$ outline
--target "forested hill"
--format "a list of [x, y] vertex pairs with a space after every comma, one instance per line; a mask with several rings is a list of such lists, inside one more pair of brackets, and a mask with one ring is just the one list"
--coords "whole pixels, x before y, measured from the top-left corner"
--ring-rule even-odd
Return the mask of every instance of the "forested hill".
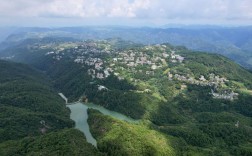
[[[95, 152], [94, 147], [85, 142], [85, 138], [81, 132], [71, 129], [75, 125], [69, 116], [71, 112], [66, 108], [63, 100], [58, 96], [56, 91], [52, 88], [52, 84], [48, 78], [40, 72], [26, 65], [4, 61], [0, 60], [0, 155], [45, 155], [57, 155], [57, 148], [62, 148], [62, 150], [59, 154], [69, 153], [73, 153], [73, 155], [77, 155], [85, 153], [84, 149]], [[77, 145], [70, 145], [71, 148], [63, 149], [65, 145], [64, 141], [69, 142], [74, 138], [71, 137], [75, 137], [76, 141], [81, 143]], [[61, 131], [64, 129], [68, 129], [69, 130]], [[29, 143], [29, 148], [27, 147]]]
[[[89, 121], [91, 129], [97, 141], [99, 151], [115, 155], [124, 151], [125, 155], [131, 155], [130, 149], [134, 149], [136, 153], [162, 153], [166, 151], [180, 155], [251, 155], [252, 133], [252, 74], [248, 71], [224, 56], [192, 51], [180, 46], [173, 46], [169, 44], [141, 45], [119, 39], [75, 41], [56, 40], [47, 38], [37, 41], [30, 40], [23, 45], [7, 49], [4, 53], [10, 52], [12, 57], [4, 56], [4, 58], [29, 64], [40, 70], [53, 81], [51, 85], [62, 92], [72, 101], [80, 100], [94, 103], [142, 121], [139, 125], [121, 122], [104, 116], [94, 111], [90, 111], [91, 116]], [[41, 81], [41, 84], [50, 88], [45, 81], [38, 78], [35, 82]], [[146, 144], [141, 144], [146, 136], [151, 136], [151, 139], [146, 139]], [[167, 146], [163, 151], [158, 151], [162, 145]], [[50, 113], [53, 108], [47, 108], [47, 104], [44, 108]], [[124, 135], [126, 142], [121, 141], [120, 135]], [[155, 139], [155, 146], [150, 140]], [[41, 111], [37, 110], [29, 109], [29, 111]]]

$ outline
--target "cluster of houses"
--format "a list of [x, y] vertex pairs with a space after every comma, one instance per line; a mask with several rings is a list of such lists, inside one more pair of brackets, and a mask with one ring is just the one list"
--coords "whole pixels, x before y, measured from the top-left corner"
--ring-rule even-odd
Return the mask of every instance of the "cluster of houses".
[[183, 62], [185, 58], [177, 54], [175, 54], [175, 51], [172, 51], [171, 54], [171, 62], [176, 63], [177, 62], [182, 63]]
[[[92, 78], [104, 79], [105, 78], [109, 76], [113, 71], [111, 68], [104, 68], [104, 62], [100, 57], [101, 53], [109, 53], [111, 52], [107, 49], [109, 48], [99, 48], [99, 43], [91, 42], [79, 42], [81, 43], [77, 43], [76, 42], [77, 46], [70, 48], [66, 49], [62, 48], [55, 48], [55, 53], [54, 51], [50, 51], [45, 54], [46, 55], [52, 55], [52, 58], [56, 60], [61, 60], [64, 56], [64, 55], [69, 57], [73, 59], [73, 62], [80, 64], [84, 64], [88, 66], [89, 66], [88, 74], [92, 76]], [[67, 55], [64, 54], [66, 53]]]
[[[176, 62], [183, 62], [184, 58], [182, 56], [175, 54], [175, 51], [171, 51], [169, 54], [165, 51], [166, 45], [146, 46], [144, 50], [148, 50], [148, 48], [151, 48], [154, 50], [158, 48], [160, 52], [152, 54], [148, 54], [142, 51], [125, 50], [125, 51], [116, 52], [110, 48], [109, 49], [110, 45], [104, 42], [80, 42], [75, 44], [73, 47], [64, 49], [65, 48], [55, 48], [55, 52], [51, 51], [47, 52], [46, 55], [52, 55], [55, 60], [60, 60], [64, 57], [67, 56], [73, 59], [74, 62], [80, 64], [84, 64], [90, 67], [88, 72], [93, 78], [97, 78], [102, 79], [108, 77], [115, 69], [112, 65], [120, 66], [122, 65], [128, 67], [129, 71], [134, 73], [138, 72], [140, 73], [144, 72], [147, 75], [154, 75], [154, 71], [167, 65], [167, 61]], [[104, 61], [101, 58], [102, 55], [112, 53], [117, 55], [108, 61], [109, 64], [112, 69], [108, 68], [105, 69]], [[136, 70], [136, 67], [144, 65], [148, 69], [144, 71], [140, 70]]]
[[225, 91], [221, 93], [217, 93], [212, 90], [211, 91], [212, 96], [213, 94], [213, 98], [220, 99], [233, 100], [237, 98], [238, 98], [238, 96], [239, 94], [232, 91], [225, 90]]
[[96, 70], [91, 68], [89, 69], [88, 70], [88, 74], [91, 75], [92, 78], [96, 78], [101, 79], [107, 78], [113, 71], [113, 69], [109, 68], [107, 68], [103, 70]]
[[54, 55], [53, 59], [59, 60], [61, 60], [57, 58], [62, 58], [62, 56], [65, 53], [69, 54], [76, 59], [74, 61], [77, 63], [84, 63], [85, 58], [83, 57], [86, 56], [92, 56], [96, 54], [104, 53], [108, 53], [112, 52], [107, 47], [102, 49], [98, 47], [106, 45], [105, 43], [95, 42], [67, 42], [65, 46], [69, 45], [71, 45], [70, 48], [64, 48], [59, 46], [63, 46], [65, 45], [55, 45], [54, 50], [55, 51], [50, 51], [45, 54], [46, 55]]
[[92, 76], [92, 78], [96, 78], [101, 79], [107, 78], [114, 70], [113, 69], [108, 67], [109, 68], [105, 68], [104, 65], [104, 61], [102, 59], [98, 58], [87, 58], [85, 61], [84, 58], [82, 58], [82, 62], [85, 62], [83, 63], [89, 66], [88, 73], [88, 74]]
[[152, 62], [147, 54], [143, 54], [142, 52], [138, 53], [132, 52], [134, 51], [129, 52], [125, 51], [126, 52], [119, 53], [117, 57], [113, 58], [113, 60], [115, 63], [119, 62], [117, 63], [125, 64], [129, 67], [135, 67], [139, 65], [153, 65], [154, 63]]
[[204, 86], [220, 86], [226, 84], [224, 83], [229, 81], [227, 79], [214, 74], [213, 73], [209, 74], [209, 80], [208, 80], [202, 75], [198, 78], [200, 79], [195, 79], [194, 77], [190, 76], [185, 76], [177, 74], [174, 75], [169, 72], [168, 71], [168, 75], [169, 79], [172, 79], [173, 78], [177, 80], [187, 82], [187, 83], [199, 85]]
[[173, 61], [182, 63], [184, 59], [184, 57], [175, 54], [175, 51], [173, 51], [172, 50], [171, 55], [165, 52], [159, 53], [155, 53], [155, 54], [151, 56], [146, 53], [142, 52], [135, 52], [131, 50], [128, 51], [124, 51], [120, 53], [118, 53], [118, 55], [111, 60], [113, 60], [113, 64], [126, 65], [126, 67], [132, 71], [130, 72], [142, 72], [141, 70], [137, 71], [135, 69], [136, 67], [145, 65], [145, 66], [150, 69], [146, 71], [145, 72], [146, 75], [154, 74], [154, 71], [165, 66], [167, 66], [168, 59], [175, 60]]
[[85, 60], [83, 58], [84, 64], [85, 64], [89, 66], [95, 66], [93, 67], [97, 70], [99, 70], [103, 69], [103, 65], [104, 63], [102, 59], [98, 58], [92, 58], [90, 57]]
[[[224, 83], [230, 81], [225, 78], [221, 77], [218, 75], [212, 74], [214, 73], [209, 74], [209, 76], [208, 80], [202, 75], [197, 79], [191, 76], [185, 76], [177, 74], [174, 75], [169, 72], [168, 71], [168, 76], [171, 81], [172, 77], [174, 79], [192, 84], [203, 86], [211, 86], [218, 90], [217, 87], [221, 88], [224, 84], [226, 84]], [[220, 99], [232, 100], [238, 97], [238, 93], [234, 93], [232, 90], [226, 90], [222, 91], [219, 93], [212, 90], [211, 92], [211, 96], [212, 94], [213, 98]]]

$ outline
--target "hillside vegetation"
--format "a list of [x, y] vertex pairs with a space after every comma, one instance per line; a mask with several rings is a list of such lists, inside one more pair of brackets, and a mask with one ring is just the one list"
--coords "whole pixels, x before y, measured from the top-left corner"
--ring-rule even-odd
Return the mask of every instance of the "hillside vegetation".
[[88, 110], [89, 116], [88, 122], [91, 126], [91, 131], [94, 136], [98, 141], [98, 149], [102, 152], [106, 153], [106, 154], [111, 156], [126, 155], [130, 156], [132, 155], [136, 156], [143, 155], [150, 155], [154, 156], [165, 155], [176, 155], [174, 148], [172, 146], [172, 139], [165, 135], [154, 130], [152, 130], [148, 127], [146, 125], [142, 124], [135, 125], [114, 119], [108, 116], [103, 115], [97, 111], [93, 110]]
[[50, 80], [40, 72], [26, 65], [4, 61], [0, 60], [0, 137], [0, 155], [4, 156], [23, 155], [91, 155], [97, 151], [94, 148], [86, 142], [85, 138], [81, 132], [69, 128], [74, 127], [74, 122], [70, 118], [70, 111], [66, 108], [63, 100], [59, 96], [53, 88]]
[[0, 143], [0, 151], [1, 155], [5, 156], [28, 156], [41, 155], [52, 156], [59, 155], [86, 156], [98, 156], [102, 154], [97, 151], [97, 149], [90, 144], [86, 142], [85, 137], [80, 131], [73, 129], [67, 129], [56, 132], [49, 133], [47, 134], [42, 136], [32, 137], [27, 137], [23, 139], [16, 141], [8, 141], [4, 143]]
[[[121, 122], [90, 110], [90, 119], [91, 129], [98, 141], [98, 150], [106, 154], [119, 155], [123, 153], [127, 155], [133, 154], [142, 155], [148, 154], [153, 155], [161, 155], [165, 153], [180, 155], [251, 155], [252, 133], [252, 73], [226, 58], [220, 55], [191, 51], [184, 47], [167, 44], [162, 44], [145, 46], [136, 44], [118, 39], [109, 39], [96, 41], [89, 40], [85, 41], [55, 41], [49, 42], [45, 41], [28, 43], [21, 48], [26, 49], [26, 53], [15, 55], [12, 60], [27, 63], [42, 71], [52, 80], [53, 87], [62, 92], [72, 101], [92, 102], [111, 110], [116, 111], [136, 119], [140, 119], [144, 124], [137, 125]], [[35, 60], [30, 60], [30, 53], [37, 56]], [[32, 108], [28, 111], [37, 111]], [[48, 108], [48, 112], [54, 108]]]

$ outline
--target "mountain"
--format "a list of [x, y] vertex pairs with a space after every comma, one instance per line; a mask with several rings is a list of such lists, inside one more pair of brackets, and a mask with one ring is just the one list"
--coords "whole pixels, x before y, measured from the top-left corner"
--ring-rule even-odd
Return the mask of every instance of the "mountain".
[[151, 44], [155, 44], [170, 43], [174, 45], [179, 45], [185, 46], [191, 50], [202, 51], [221, 54], [235, 61], [245, 67], [252, 69], [252, 65], [251, 61], [252, 53], [251, 54], [252, 49], [251, 45], [252, 39], [252, 28], [248, 26], [249, 27], [234, 27], [200, 26], [188, 26], [156, 28], [149, 28], [145, 27], [141, 28], [125, 27], [100, 27], [76, 27], [54, 28], [19, 28], [14, 32], [2, 43], [2, 47], [6, 47], [8, 45], [13, 45], [13, 43], [17, 44], [25, 39], [30, 38], [60, 37], [67, 37], [74, 38], [79, 40], [96, 39], [94, 40], [113, 38], [121, 38], [125, 40], [129, 40], [138, 43], [147, 45]]
[[18, 45], [2, 51], [2, 56], [10, 53], [15, 56], [7, 59], [28, 64], [41, 71], [50, 79], [54, 89], [59, 90], [72, 101], [82, 101], [95, 103], [111, 110], [122, 113], [140, 121], [138, 124], [130, 123], [103, 115], [93, 110], [89, 110], [89, 122], [91, 131], [98, 143], [98, 150], [104, 154], [115, 155], [148, 155], [160, 155], [167, 153], [174, 155], [251, 155], [252, 135], [252, 73], [229, 59], [221, 55], [193, 51], [181, 46], [175, 46], [168, 44], [143, 45], [119, 39], [95, 40], [71, 40], [63, 38], [46, 37], [41, 39], [29, 39]]
[[14, 31], [18, 28], [12, 27], [0, 27], [0, 42], [4, 41], [8, 36], [14, 33], [16, 32]]
[[[53, 87], [51, 80], [41, 72], [27, 65], [0, 60], [0, 107], [0, 151], [1, 155], [59, 155], [70, 153], [73, 155], [80, 155], [85, 154], [89, 155], [88, 152], [98, 154], [92, 145], [87, 143], [82, 133], [72, 128], [74, 126], [74, 122], [69, 118], [70, 111], [66, 108], [63, 100], [57, 95], [56, 91]], [[72, 142], [79, 142], [75, 144], [67, 145]], [[67, 146], [70, 148], [65, 148]]]

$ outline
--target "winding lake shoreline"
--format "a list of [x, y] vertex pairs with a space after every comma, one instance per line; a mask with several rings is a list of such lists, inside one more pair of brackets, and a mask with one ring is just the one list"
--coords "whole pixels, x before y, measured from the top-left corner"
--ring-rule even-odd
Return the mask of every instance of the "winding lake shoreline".
[[92, 135], [87, 121], [88, 117], [88, 115], [87, 110], [90, 108], [100, 111], [102, 114], [107, 115], [108, 115], [117, 119], [129, 122], [130, 123], [138, 123], [139, 121], [140, 120], [135, 120], [120, 113], [113, 111], [111, 111], [101, 106], [90, 103], [86, 103], [77, 102], [73, 103], [70, 103], [66, 105], [71, 111], [70, 117], [75, 123], [75, 128], [76, 128], [83, 132], [86, 137], [87, 142], [88, 142], [97, 147], [97, 142], [93, 136]]

